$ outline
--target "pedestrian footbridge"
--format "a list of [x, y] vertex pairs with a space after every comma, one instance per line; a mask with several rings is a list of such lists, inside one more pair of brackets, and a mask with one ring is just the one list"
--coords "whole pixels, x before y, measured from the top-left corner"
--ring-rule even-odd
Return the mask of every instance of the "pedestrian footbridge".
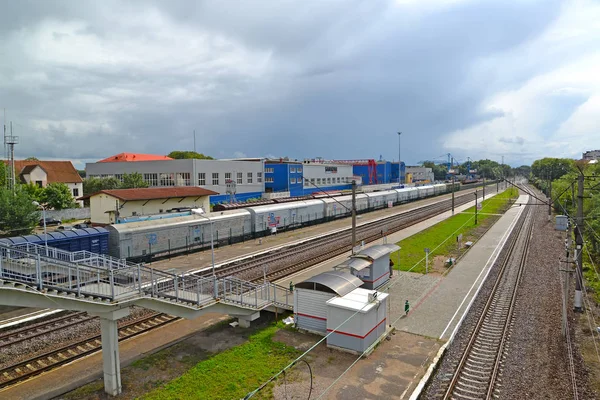
[[0, 244], [0, 305], [34, 307], [85, 311], [101, 318], [104, 365], [105, 389], [111, 396], [121, 392], [120, 374], [118, 364], [117, 320], [127, 315], [130, 306], [135, 305], [184, 318], [193, 319], [207, 312], [216, 312], [239, 317], [240, 326], [249, 326], [250, 322], [258, 317], [261, 310], [277, 311], [291, 310], [293, 305], [292, 296], [288, 289], [269, 282], [255, 284], [232, 277], [223, 278], [188, 275], [178, 275], [158, 270], [139, 264], [134, 264], [110, 257], [84, 251], [72, 252], [28, 243], [12, 246]]

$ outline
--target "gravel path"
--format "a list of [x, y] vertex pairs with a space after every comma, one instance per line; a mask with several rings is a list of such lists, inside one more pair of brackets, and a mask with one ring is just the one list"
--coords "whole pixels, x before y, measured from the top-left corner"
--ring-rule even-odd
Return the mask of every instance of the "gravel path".
[[[534, 231], [526, 267], [519, 290], [512, 328], [501, 378], [500, 399], [565, 399], [574, 398], [570, 370], [565, 341], [561, 333], [562, 296], [558, 262], [564, 255], [564, 234], [554, 230], [553, 223], [547, 221], [547, 207], [533, 205], [535, 214], [534, 223]], [[498, 267], [506, 256], [507, 251], [505, 246], [473, 306], [458, 332], [453, 343], [448, 349], [435, 375], [421, 398], [426, 399], [438, 398], [440, 387], [445, 387], [451, 377], [485, 301], [488, 297], [498, 272]], [[579, 399], [596, 399], [587, 386], [587, 374], [576, 344], [574, 344], [574, 368], [578, 375], [577, 389]], [[574, 316], [570, 310], [571, 335], [573, 339]], [[525, 218], [525, 212], [520, 218]]]

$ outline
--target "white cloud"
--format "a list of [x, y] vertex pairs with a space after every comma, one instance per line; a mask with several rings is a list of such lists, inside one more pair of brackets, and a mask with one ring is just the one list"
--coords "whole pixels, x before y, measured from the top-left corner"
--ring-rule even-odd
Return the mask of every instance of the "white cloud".
[[[588, 47], [588, 43], [600, 43], [600, 3], [580, 2], [567, 3], [560, 17], [547, 31], [520, 48], [492, 57], [499, 71], [506, 67], [509, 74], [518, 71], [520, 62], [525, 70], [531, 69], [533, 63], [539, 64], [525, 81], [515, 89], [501, 91], [490, 97], [481, 105], [482, 112], [500, 114], [492, 119], [467, 128], [454, 131], [442, 139], [443, 146], [450, 151], [461, 152], [474, 158], [488, 157], [497, 159], [502, 155], [507, 155], [509, 159], [530, 161], [544, 156], [577, 157], [586, 149], [599, 146], [600, 138], [600, 122], [597, 117], [600, 112], [600, 54], [597, 47]], [[490, 65], [490, 60], [481, 60], [477, 65]], [[585, 49], [573, 55], [573, 48]]]

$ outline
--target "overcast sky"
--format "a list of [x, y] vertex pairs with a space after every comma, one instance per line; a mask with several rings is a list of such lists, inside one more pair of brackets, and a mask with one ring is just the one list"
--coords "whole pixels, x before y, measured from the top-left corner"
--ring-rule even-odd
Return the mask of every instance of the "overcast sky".
[[398, 130], [402, 131], [402, 159], [410, 164], [429, 159], [442, 160], [449, 151], [459, 160], [489, 158], [519, 166], [545, 156], [581, 158], [581, 151], [600, 148], [600, 1], [488, 1], [432, 0], [176, 1], [21, 1], [3, 1], [0, 17], [0, 104], [21, 141], [16, 150], [17, 157], [35, 156], [41, 159], [72, 159], [79, 165], [122, 152], [166, 154], [173, 150], [193, 150], [193, 129], [197, 136], [197, 151], [220, 158], [243, 156], [287, 156], [300, 159], [319, 156], [330, 159], [379, 158], [398, 160]]

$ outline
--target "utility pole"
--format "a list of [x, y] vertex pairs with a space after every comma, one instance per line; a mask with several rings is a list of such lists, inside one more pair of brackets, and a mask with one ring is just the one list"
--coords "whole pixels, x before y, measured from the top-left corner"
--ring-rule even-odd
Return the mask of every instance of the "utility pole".
[[401, 184], [404, 182], [401, 182], [401, 136], [402, 132], [398, 132], [399, 146], [399, 157], [398, 161], [399, 165], [398, 178], [398, 183]]
[[352, 254], [354, 254], [354, 249], [356, 241], [356, 182], [354, 179], [352, 182]]
[[576, 266], [577, 270], [576, 275], [576, 287], [574, 303], [574, 310], [577, 312], [582, 312], [582, 289], [583, 285], [582, 278], [583, 278], [582, 271], [582, 259], [584, 239], [583, 238], [583, 226], [584, 222], [583, 217], [584, 181], [584, 176], [581, 172], [578, 178], [578, 197], [577, 201], [578, 205], [577, 210], [577, 224], [575, 232], [576, 248]]
[[478, 222], [477, 209], [477, 204], [478, 206], [477, 199], [477, 189], [474, 194], [475, 196], [475, 224], [476, 226]]
[[486, 187], [485, 179], [485, 175], [483, 178], [483, 196], [482, 201], [486, 200], [485, 199], [485, 185]]
[[552, 174], [549, 181], [549, 193], [548, 212], [548, 220], [552, 219], [551, 218], [552, 210]]
[[[454, 195], [455, 189], [455, 175], [453, 172], [452, 177], [452, 215], [454, 215], [455, 207], [455, 193]], [[451, 166], [453, 169], [453, 157], [451, 160]]]
[[193, 132], [194, 140], [194, 152], [196, 152], [196, 133], [194, 128]]

